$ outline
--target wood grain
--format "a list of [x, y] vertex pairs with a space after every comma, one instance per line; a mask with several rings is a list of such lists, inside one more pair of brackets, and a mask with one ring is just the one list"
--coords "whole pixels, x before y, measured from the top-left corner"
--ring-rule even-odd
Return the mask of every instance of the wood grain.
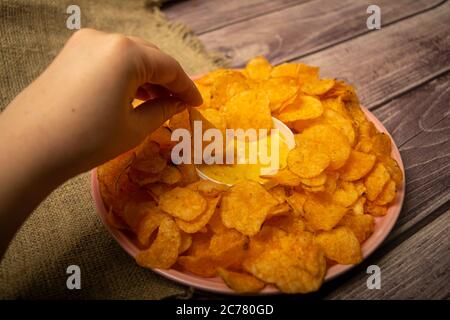
[[401, 155], [405, 165], [407, 186], [404, 207], [397, 224], [389, 238], [394, 238], [426, 217], [438, 208], [450, 200], [450, 106], [448, 102], [450, 98], [450, 73], [447, 74], [398, 98], [378, 109], [374, 113], [384, 124], [400, 148]]
[[367, 107], [374, 108], [411, 89], [445, 72], [450, 70], [450, 25], [447, 20], [450, 15], [450, 1], [437, 8], [357, 38], [304, 58], [300, 61], [321, 67], [321, 74], [326, 77], [339, 77], [355, 85], [361, 101]]
[[[257, 55], [263, 55], [270, 59], [275, 64], [309, 54], [338, 43], [369, 32], [366, 25], [366, 20], [369, 15], [366, 12], [367, 7], [374, 2], [369, 0], [318, 0], [294, 6], [275, 12], [250, 19], [201, 35], [200, 38], [209, 50], [222, 52], [229, 58], [232, 66], [242, 66], [251, 58]], [[380, 0], [375, 2], [381, 9], [382, 25], [384, 26], [431, 8], [441, 3], [443, 0], [400, 0], [396, 1]], [[366, 45], [371, 44], [375, 44], [367, 41]], [[193, 23], [186, 20], [188, 24]]]
[[448, 210], [438, 218], [413, 235], [380, 259], [375, 262], [381, 269], [381, 290], [368, 290], [366, 283], [368, 275], [363, 269], [355, 277], [341, 286], [326, 298], [334, 299], [448, 299], [450, 294], [450, 254], [450, 210]]
[[177, 2], [172, 5], [164, 6], [164, 12], [169, 19], [187, 24], [196, 34], [201, 34], [213, 30], [241, 21], [246, 20], [264, 14], [275, 11], [297, 4], [306, 2], [310, 0], [273, 0], [269, 1], [265, 0], [230, 0], [226, 1], [220, 0], [192, 0], [188, 1]]

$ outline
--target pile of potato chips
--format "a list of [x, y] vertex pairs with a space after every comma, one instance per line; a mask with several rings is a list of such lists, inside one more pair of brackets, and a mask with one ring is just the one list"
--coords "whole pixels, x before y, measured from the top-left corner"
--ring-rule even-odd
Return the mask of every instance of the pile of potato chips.
[[173, 165], [169, 156], [175, 143], [171, 141], [171, 131], [177, 128], [191, 129], [190, 114], [188, 110], [176, 115], [151, 135], [137, 148], [99, 167], [98, 178], [102, 197], [109, 210], [108, 222], [131, 236], [142, 251], [135, 258], [139, 265], [150, 268], [174, 268], [204, 277], [220, 276], [229, 287], [238, 292], [258, 292], [270, 283], [286, 293], [304, 293], [318, 290], [329, 267], [335, 264], [356, 264], [362, 261], [361, 244], [373, 233], [375, 217], [384, 216], [396, 196], [396, 191], [402, 182], [402, 172], [391, 155], [391, 140], [386, 134], [378, 132], [374, 125], [366, 119], [353, 88], [341, 81], [318, 78], [318, 68], [300, 64], [284, 64], [273, 66], [261, 56], [249, 62], [244, 70], [216, 70], [195, 81], [203, 97], [203, 105], [194, 109], [212, 126], [223, 130], [227, 128], [272, 128], [272, 115], [287, 124], [295, 133], [296, 147], [289, 152], [286, 166], [269, 178], [265, 185], [252, 181], [241, 181], [230, 187], [199, 179], [194, 164]]

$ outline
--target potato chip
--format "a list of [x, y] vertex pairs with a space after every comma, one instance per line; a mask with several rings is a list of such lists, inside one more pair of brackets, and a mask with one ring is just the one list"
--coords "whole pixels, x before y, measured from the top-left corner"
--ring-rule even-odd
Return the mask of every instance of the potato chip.
[[297, 64], [298, 71], [298, 75], [299, 83], [302, 84], [317, 79], [318, 75], [319, 68], [311, 66], [302, 63], [298, 63], [300, 64]]
[[327, 92], [334, 86], [335, 80], [331, 79], [314, 79], [316, 80], [309, 81], [302, 84], [301, 89], [303, 92], [309, 95], [321, 95], [326, 93]]
[[197, 192], [187, 188], [177, 187], [161, 195], [159, 201], [159, 205], [160, 209], [168, 213], [174, 217], [187, 221], [191, 221], [195, 219], [199, 216], [206, 210], [207, 204], [206, 200]]
[[332, 194], [334, 193], [337, 187], [337, 183], [339, 178], [339, 173], [335, 172], [328, 172], [326, 181], [324, 185], [325, 189], [325, 193], [326, 192], [331, 195]]
[[287, 199], [287, 201], [290, 206], [293, 210], [293, 211], [296, 216], [303, 216], [304, 214], [303, 206], [307, 199], [307, 197], [305, 194], [297, 192], [294, 191]]
[[166, 269], [171, 267], [177, 260], [181, 239], [180, 232], [172, 218], [166, 216], [159, 226], [156, 238], [149, 248], [139, 252], [135, 258], [137, 263], [141, 266], [149, 268], [159, 268]]
[[356, 143], [356, 137], [355, 130], [352, 123], [351, 119], [347, 117], [332, 109], [324, 109], [323, 116], [325, 123], [331, 125], [342, 133], [343, 133], [352, 147]]
[[220, 199], [219, 195], [218, 197], [214, 198], [206, 198], [207, 203], [207, 207], [205, 211], [199, 216], [193, 220], [189, 221], [185, 221], [180, 219], [175, 219], [178, 227], [183, 231], [187, 233], [193, 233], [197, 232], [203, 228], [208, 223], [215, 211], [218, 203]]
[[359, 197], [357, 201], [355, 202], [351, 208], [353, 214], [356, 215], [360, 215], [364, 214], [364, 206], [366, 201], [366, 197], [362, 196], [363, 197]]
[[282, 203], [277, 205], [271, 209], [267, 216], [267, 220], [268, 219], [275, 216], [288, 215], [291, 210], [290, 206], [286, 203]]
[[324, 251], [327, 258], [342, 264], [356, 264], [362, 261], [362, 256], [360, 244], [354, 233], [348, 227], [338, 227], [336, 229], [320, 233], [314, 238]]
[[164, 168], [160, 175], [160, 176], [159, 180], [164, 183], [170, 185], [176, 184], [180, 182], [182, 178], [180, 171], [175, 166], [169, 165]]
[[315, 177], [311, 178], [301, 178], [301, 183], [307, 186], [312, 187], [316, 187], [323, 186], [325, 183], [327, 179], [327, 174], [323, 172], [322, 173]]
[[311, 143], [310, 141], [306, 140], [305, 142], [293, 149], [289, 152], [287, 160], [288, 166], [290, 171], [302, 178], [312, 178], [317, 176], [323, 172], [330, 164], [330, 157], [325, 153], [320, 150], [317, 150], [315, 144]]
[[[197, 249], [197, 255], [181, 256], [176, 260], [181, 269], [205, 277], [214, 277], [217, 273], [217, 268], [238, 268], [246, 253], [248, 245], [248, 241], [247, 238], [235, 230], [229, 229], [222, 233], [214, 234], [211, 239], [207, 248]], [[193, 241], [194, 246], [195, 241]]]
[[220, 195], [222, 193], [228, 190], [229, 188], [227, 185], [216, 183], [212, 181], [208, 180], [202, 180], [195, 182], [186, 186], [187, 188], [200, 192], [203, 196], [208, 197], [216, 197]]
[[329, 125], [315, 125], [304, 130], [300, 135], [300, 141], [304, 142], [309, 141], [314, 142], [316, 148], [315, 153], [324, 153], [330, 157], [329, 170], [335, 170], [341, 168], [346, 162], [350, 155], [351, 148], [347, 139], [340, 131]]
[[300, 234], [304, 232], [306, 228], [305, 222], [299, 217], [296, 217], [292, 215], [280, 215], [272, 217], [265, 222], [263, 226], [268, 226], [277, 228], [282, 230], [288, 233], [296, 234]]
[[229, 287], [233, 290], [240, 293], [253, 293], [261, 291], [265, 286], [264, 282], [251, 275], [246, 273], [236, 272], [228, 270], [221, 268], [217, 269], [218, 274], [223, 280], [226, 284]]
[[286, 103], [291, 101], [291, 99], [295, 99], [298, 89], [297, 84], [295, 80], [290, 78], [283, 78], [279, 77], [270, 79], [259, 84], [258, 88], [261, 92], [265, 92], [269, 100], [270, 104], [270, 109], [273, 113], [278, 110]]
[[182, 177], [181, 182], [182, 185], [186, 185], [195, 182], [199, 180], [195, 165], [191, 163], [192, 164], [186, 164], [182, 163], [182, 164], [177, 165], [177, 168], [180, 172]]
[[228, 229], [227, 228], [223, 223], [219, 209], [216, 209], [215, 213], [213, 215], [209, 221], [208, 224], [208, 229], [212, 231], [214, 233], [222, 233], [226, 231]]
[[367, 199], [371, 201], [375, 200], [382, 191], [384, 187], [390, 178], [389, 172], [386, 170], [385, 166], [381, 163], [377, 163], [374, 168], [364, 180], [365, 188], [366, 186]]
[[180, 232], [181, 240], [181, 241], [178, 254], [182, 254], [188, 250], [191, 246], [193, 241], [192, 239], [192, 235], [184, 232]]
[[195, 81], [196, 86], [202, 97], [203, 102], [201, 106], [198, 107], [201, 108], [209, 108], [211, 105], [211, 99], [212, 95], [211, 88], [210, 86], [204, 85]]
[[304, 233], [292, 235], [286, 234], [275, 238], [271, 241], [265, 243], [264, 248], [262, 252], [250, 244], [250, 252], [243, 264], [244, 269], [258, 278], [266, 282], [275, 284], [280, 290], [286, 293], [305, 293], [318, 290], [323, 281], [326, 270], [326, 264], [323, 252], [313, 241], [313, 237], [310, 233], [304, 232]]
[[346, 214], [339, 223], [339, 226], [343, 226], [349, 228], [354, 234], [360, 243], [363, 243], [367, 239], [368, 239], [373, 232], [375, 224], [374, 219], [371, 215], [365, 214], [360, 215], [356, 215]]
[[227, 70], [227, 72], [216, 78], [212, 86], [211, 108], [222, 109], [229, 97], [229, 87], [235, 85], [238, 83], [245, 83], [246, 79], [244, 75], [239, 71], [233, 70]]
[[248, 90], [237, 94], [228, 101], [226, 103], [221, 109], [221, 111], [224, 116], [226, 122], [227, 128], [240, 129], [270, 129], [272, 126], [271, 112], [269, 106], [269, 101], [265, 93], [254, 90]]
[[297, 175], [287, 169], [281, 169], [283, 170], [278, 170], [276, 174], [274, 175], [261, 176], [261, 177], [269, 179], [275, 182], [280, 185], [285, 186], [298, 186], [301, 182], [301, 178]]
[[341, 181], [333, 194], [332, 198], [334, 202], [340, 204], [340, 205], [345, 207], [349, 207], [355, 203], [359, 197], [359, 195], [358, 191], [353, 183], [344, 181]]
[[396, 161], [392, 158], [387, 156], [380, 156], [380, 160], [383, 164], [389, 173], [391, 178], [394, 180], [397, 186], [400, 186], [403, 180], [403, 174], [399, 166]]
[[247, 76], [251, 79], [258, 80], [266, 80], [270, 78], [272, 68], [271, 64], [262, 56], [259, 56], [252, 59], [248, 62], [244, 71]]
[[376, 160], [376, 156], [353, 150], [352, 150], [350, 154], [349, 158], [347, 162], [340, 170], [340, 179], [347, 181], [355, 181], [360, 179], [364, 177], [371, 171], [374, 166]]
[[288, 77], [296, 79], [298, 77], [300, 69], [298, 65], [296, 64], [286, 63], [284, 63], [273, 67], [271, 71], [271, 76], [272, 78], [283, 77]]
[[385, 186], [374, 202], [378, 205], [386, 205], [390, 203], [395, 199], [396, 193], [396, 185], [395, 181], [391, 179], [389, 182], [387, 182]]
[[286, 200], [286, 191], [284, 187], [282, 186], [276, 186], [268, 190], [271, 195], [277, 200], [279, 204], [283, 204]]
[[290, 105], [283, 109], [281, 113], [278, 115], [278, 119], [284, 122], [290, 122], [300, 120], [306, 120], [318, 118], [320, 116], [321, 116], [324, 110], [322, 104], [319, 99], [309, 96], [298, 96], [296, 100]]
[[140, 219], [133, 228], [136, 232], [137, 238], [140, 244], [145, 247], [148, 247], [150, 243], [150, 239], [154, 231], [159, 227], [163, 220], [167, 218], [167, 215], [158, 208], [153, 205], [153, 207], [146, 208], [148, 209], [142, 211], [145, 212], [145, 216]]
[[246, 235], [253, 235], [258, 232], [267, 215], [274, 206], [278, 204], [278, 201], [257, 182], [249, 181], [243, 181], [232, 186], [223, 196], [220, 209], [223, 223], [229, 228], [234, 228], [242, 233]]
[[371, 140], [372, 140], [372, 144], [373, 148], [372, 149], [375, 154], [379, 155], [390, 156], [391, 152], [391, 140], [387, 134], [378, 132], [378, 133], [373, 136]]
[[306, 201], [303, 206], [304, 213], [304, 217], [309, 227], [316, 231], [324, 230], [326, 231], [330, 230], [335, 227], [345, 214], [347, 213], [348, 209], [338, 204], [333, 202], [331, 198], [325, 195], [311, 195]]
[[[325, 110], [333, 110], [346, 118], [352, 119], [346, 109], [345, 105], [342, 101], [341, 97], [339, 97], [335, 98], [321, 99], [321, 101], [323, 105]], [[351, 142], [350, 139], [349, 142]]]
[[186, 109], [185, 110], [172, 116], [169, 121], [169, 127], [171, 131], [181, 128], [191, 131], [191, 127], [190, 120], [189, 111], [190, 110]]
[[381, 217], [386, 215], [387, 213], [387, 206], [383, 205], [384, 206], [378, 205], [370, 201], [367, 201], [365, 204], [365, 211], [375, 217]]

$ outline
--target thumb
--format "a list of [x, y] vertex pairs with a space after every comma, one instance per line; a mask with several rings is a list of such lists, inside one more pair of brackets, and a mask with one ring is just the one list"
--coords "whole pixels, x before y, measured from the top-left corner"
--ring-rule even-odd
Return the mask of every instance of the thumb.
[[174, 115], [182, 111], [187, 107], [186, 103], [179, 99], [174, 97], [161, 97], [159, 98], [151, 99], [141, 104], [136, 108], [132, 110], [131, 123], [135, 130], [144, 135], [146, 135], [160, 127], [162, 124]]

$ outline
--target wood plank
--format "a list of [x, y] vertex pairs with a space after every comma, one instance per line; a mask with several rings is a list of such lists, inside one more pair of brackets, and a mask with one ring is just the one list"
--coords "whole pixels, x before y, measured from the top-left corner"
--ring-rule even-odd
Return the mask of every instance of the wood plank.
[[[318, 0], [294, 6], [285, 9], [227, 26], [200, 36], [207, 49], [221, 52], [229, 58], [232, 66], [242, 66], [251, 58], [257, 55], [263, 55], [267, 57], [275, 64], [309, 54], [351, 38], [370, 32], [366, 26], [366, 20], [369, 15], [366, 12], [367, 7], [374, 2], [370, 0]], [[381, 10], [382, 26], [386, 26], [400, 20], [423, 11], [428, 10], [443, 2], [443, 0], [400, 0], [396, 1], [384, 0], [379, 0], [374, 3], [380, 6]]]
[[[333, 299], [448, 299], [450, 294], [450, 254], [450, 242], [449, 238], [450, 228], [450, 210], [448, 210], [438, 218], [413, 235], [380, 259], [366, 263], [359, 274], [350, 281], [344, 284], [326, 298]], [[365, 271], [369, 264], [377, 264], [381, 269], [381, 290], [368, 290], [366, 283], [368, 275]]]
[[400, 149], [406, 172], [407, 191], [404, 206], [398, 222], [388, 240], [395, 238], [431, 214], [441, 206], [450, 201], [450, 107], [448, 103], [450, 96], [450, 73], [447, 74], [424, 85], [394, 100], [373, 112], [383, 123], [392, 135]]
[[201, 34], [213, 30], [241, 21], [246, 20], [264, 14], [282, 9], [297, 4], [306, 2], [310, 0], [248, 0], [244, 1], [240, 0], [230, 0], [226, 1], [220, 0], [192, 0], [170, 3], [163, 7], [163, 11], [168, 18], [172, 20], [181, 22], [187, 25], [197, 34]]
[[450, 15], [450, 1], [437, 8], [368, 34], [307, 57], [301, 60], [307, 63], [320, 66], [322, 75], [326, 77], [339, 77], [355, 85], [362, 104], [370, 108], [379, 106], [404, 92], [413, 88], [445, 72], [450, 70], [450, 25], [447, 20]]

